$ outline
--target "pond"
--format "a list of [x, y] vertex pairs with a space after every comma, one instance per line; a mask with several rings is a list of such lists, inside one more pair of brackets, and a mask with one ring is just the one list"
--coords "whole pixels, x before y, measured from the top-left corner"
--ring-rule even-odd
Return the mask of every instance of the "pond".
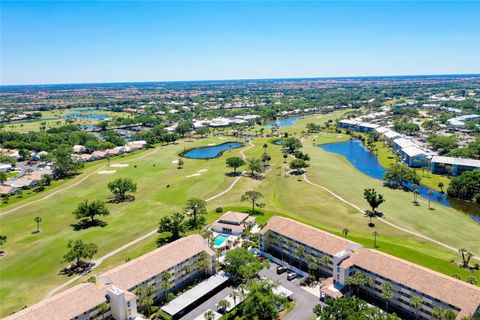
[[111, 117], [106, 114], [86, 114], [74, 113], [71, 113], [63, 115], [63, 117], [68, 118], [74, 118], [91, 119], [106, 119]]
[[218, 157], [222, 155], [224, 151], [235, 149], [243, 146], [243, 143], [239, 142], [228, 142], [212, 146], [195, 148], [184, 152], [179, 155], [187, 158], [198, 159], [210, 159]]
[[271, 143], [275, 145], [282, 145], [283, 143], [284, 142], [280, 139], [278, 139], [271, 142]]
[[[357, 169], [369, 176], [376, 179], [383, 180], [383, 176], [386, 170], [379, 162], [376, 156], [363, 146], [362, 142], [358, 140], [350, 140], [350, 141], [320, 145], [319, 147], [326, 151], [336, 153], [343, 156]], [[434, 194], [433, 194], [430, 201], [444, 205], [448, 207], [452, 207], [460, 211], [467, 213], [475, 220], [480, 223], [480, 206], [473, 203], [449, 197], [445, 194], [430, 188], [424, 185], [419, 185], [419, 195], [428, 200], [428, 191], [432, 190]]]
[[298, 116], [294, 116], [294, 117], [285, 118], [283, 119], [279, 119], [272, 121], [267, 122], [267, 127], [276, 127], [274, 126], [281, 127], [292, 126], [294, 123], [296, 121], [302, 118]]

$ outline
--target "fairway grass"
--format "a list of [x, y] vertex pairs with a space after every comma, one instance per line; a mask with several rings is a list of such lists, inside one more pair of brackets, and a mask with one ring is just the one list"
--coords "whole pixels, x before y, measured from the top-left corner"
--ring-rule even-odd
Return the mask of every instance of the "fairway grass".
[[[62, 261], [68, 240], [77, 239], [96, 243], [99, 247], [97, 258], [157, 228], [160, 218], [182, 209], [188, 199], [194, 197], [206, 199], [227, 189], [236, 178], [226, 175], [232, 170], [225, 167], [225, 158], [238, 155], [249, 146], [226, 152], [219, 158], [207, 160], [184, 159], [184, 169], [177, 169], [175, 161], [184, 149], [235, 140], [211, 137], [193, 142], [185, 142], [149, 150], [124, 159], [118, 158], [111, 163], [128, 164], [128, 167], [115, 167], [116, 172], [108, 175], [92, 174], [76, 186], [41, 201], [0, 217], [2, 233], [8, 235], [8, 241], [4, 248], [8, 254], [0, 260], [1, 285], [0, 289], [1, 317], [40, 300], [51, 290], [69, 279], [56, 273], [67, 264]], [[437, 245], [401, 231], [375, 220], [375, 228], [369, 228], [367, 219], [350, 206], [323, 190], [298, 180], [295, 176], [285, 176], [281, 146], [269, 144], [267, 138], [254, 139], [255, 147], [243, 152], [249, 157], [259, 157], [263, 151], [262, 145], [266, 142], [272, 159], [263, 179], [255, 179], [245, 176], [227, 193], [209, 202], [207, 220], [211, 222], [222, 214], [213, 212], [217, 208], [245, 211], [250, 208], [249, 203], [240, 201], [242, 193], [251, 189], [260, 191], [265, 197], [259, 201], [266, 203], [262, 215], [257, 215], [257, 221], [263, 223], [273, 214], [284, 215], [341, 236], [344, 228], [349, 228], [348, 238], [369, 247], [373, 245], [371, 233], [375, 230], [381, 235], [377, 241], [381, 250], [449, 275], [456, 273], [464, 278], [470, 273], [449, 262], [451, 258], [459, 259], [458, 254]], [[379, 206], [386, 220], [454, 246], [465, 247], [479, 255], [480, 247], [476, 235], [480, 233], [480, 226], [466, 215], [451, 208], [434, 204], [435, 210], [428, 210], [424, 198], [419, 207], [411, 205], [411, 194], [384, 188], [382, 182], [368, 177], [357, 170], [343, 157], [323, 151], [315, 144], [345, 141], [349, 137], [332, 133], [317, 133], [304, 140], [304, 150], [311, 158], [307, 174], [312, 182], [324, 186], [362, 208], [367, 208], [363, 195], [363, 188], [374, 187], [385, 196], [387, 202]], [[130, 177], [138, 184], [134, 202], [107, 205], [112, 215], [100, 219], [108, 224], [104, 227], [97, 227], [75, 232], [70, 224], [76, 223], [72, 213], [80, 201], [100, 199], [106, 201], [111, 197], [106, 184], [117, 177]], [[156, 247], [156, 236], [144, 240], [105, 260], [98, 268], [80, 281], [148, 252]], [[335, 116], [314, 116], [297, 121], [294, 126], [280, 130], [299, 136], [306, 123], [324, 121]], [[89, 165], [84, 173], [47, 192], [51, 192], [78, 182], [88, 174], [100, 170], [109, 170], [104, 162]], [[0, 213], [43, 197], [44, 193], [2, 208]], [[41, 233], [33, 234], [35, 216], [42, 216]]]

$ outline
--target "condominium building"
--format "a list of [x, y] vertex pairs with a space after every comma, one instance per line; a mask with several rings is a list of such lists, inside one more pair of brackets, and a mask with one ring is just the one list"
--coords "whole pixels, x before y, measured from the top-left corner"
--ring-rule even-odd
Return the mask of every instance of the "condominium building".
[[[389, 283], [391, 287], [392, 297], [389, 304], [393, 310], [406, 318], [411, 318], [415, 316], [419, 319], [436, 319], [433, 314], [433, 309], [437, 307], [453, 310], [459, 319], [465, 316], [480, 314], [480, 288], [470, 284], [375, 250], [364, 248], [359, 244], [290, 219], [275, 216], [270, 219], [266, 225], [260, 232], [260, 249], [305, 269], [308, 255], [318, 258], [328, 255], [330, 262], [326, 265], [319, 264], [319, 271], [329, 277], [324, 282], [323, 293], [332, 298], [336, 298], [353, 293], [347, 285], [347, 279], [357, 272], [362, 273], [370, 279], [370, 283], [360, 288], [369, 298], [373, 302], [385, 302], [382, 297], [383, 283]], [[411, 302], [413, 297], [421, 298], [421, 305], [413, 307]]]
[[[95, 283], [83, 283], [16, 313], [10, 316], [6, 320], [24, 319], [29, 320], [55, 320], [72, 319], [81, 320], [106, 318], [111, 317], [117, 320], [127, 320], [140, 319], [137, 313], [137, 297], [134, 291], [141, 287], [153, 286], [156, 290], [151, 297], [156, 301], [160, 300], [169, 292], [174, 292], [184, 287], [199, 277], [205, 276], [215, 273], [214, 266], [215, 253], [208, 246], [206, 240], [199, 235], [191, 235], [161, 247], [149, 253], [115, 268], [97, 277]], [[169, 286], [163, 286], [164, 282], [168, 282]], [[168, 277], [163, 276], [168, 273]]]

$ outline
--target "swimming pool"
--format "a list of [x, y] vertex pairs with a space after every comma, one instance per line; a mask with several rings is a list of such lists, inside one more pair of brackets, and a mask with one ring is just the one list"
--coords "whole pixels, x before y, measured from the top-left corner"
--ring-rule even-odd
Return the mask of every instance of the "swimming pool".
[[217, 235], [217, 236], [214, 241], [214, 246], [221, 246], [228, 238], [228, 236], [226, 235], [221, 234]]

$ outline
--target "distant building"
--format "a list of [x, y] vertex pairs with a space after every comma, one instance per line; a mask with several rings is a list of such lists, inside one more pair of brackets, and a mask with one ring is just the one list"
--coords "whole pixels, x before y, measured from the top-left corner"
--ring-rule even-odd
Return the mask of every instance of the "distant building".
[[423, 150], [415, 146], [410, 146], [400, 150], [400, 153], [403, 158], [403, 160], [408, 166], [413, 167], [423, 167], [428, 165], [428, 154]]
[[15, 194], [19, 189], [16, 187], [4, 185], [0, 185], [0, 196], [5, 196]]
[[72, 147], [72, 151], [75, 153], [82, 153], [86, 151], [86, 147], [85, 147], [82, 145], [75, 145]]
[[480, 160], [470, 159], [458, 158], [439, 156], [433, 156], [430, 163], [431, 172], [438, 174], [450, 174], [451, 176], [455, 176], [459, 175], [465, 171], [474, 170], [480, 170]]

